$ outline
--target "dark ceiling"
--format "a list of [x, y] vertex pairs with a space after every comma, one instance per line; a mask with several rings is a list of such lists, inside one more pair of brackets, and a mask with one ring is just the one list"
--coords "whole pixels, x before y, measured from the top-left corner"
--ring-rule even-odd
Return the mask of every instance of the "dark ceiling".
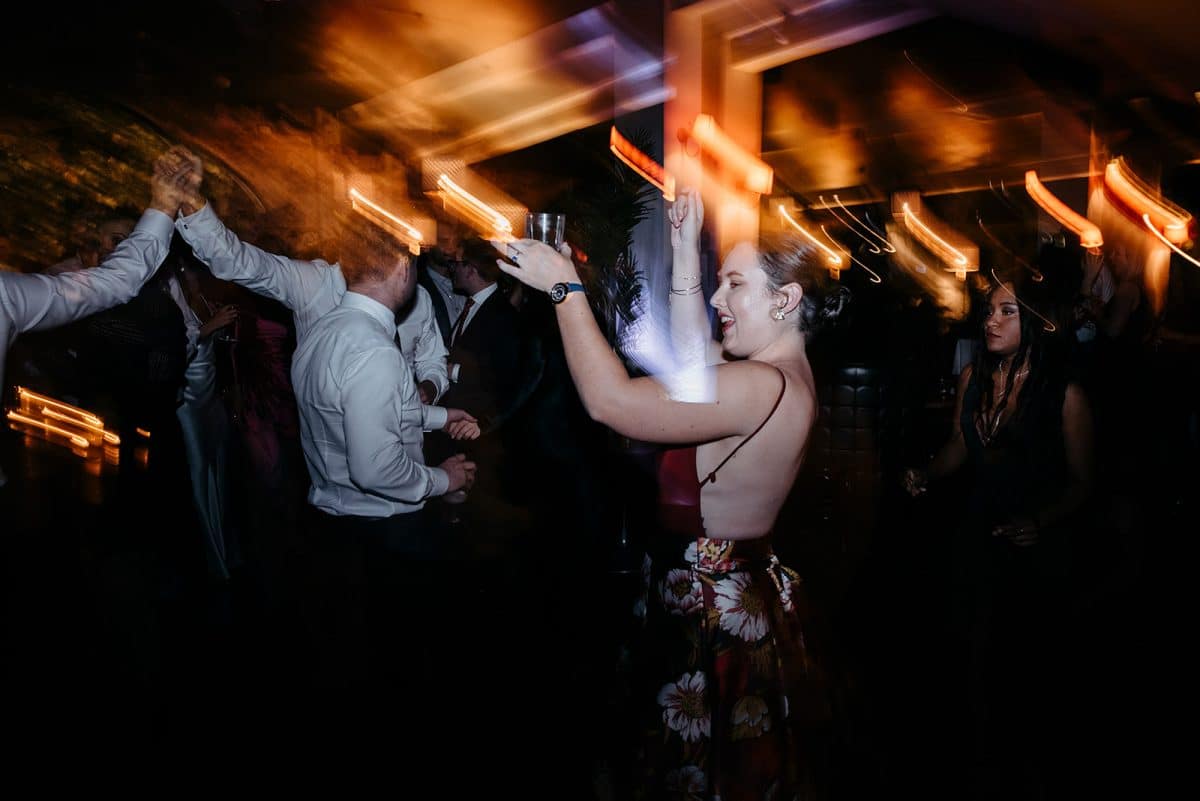
[[[473, 118], [458, 108], [396, 97], [407, 86], [441, 97], [477, 81], [465, 108], [478, 110], [491, 92], [511, 114], [558, 76], [546, 63], [585, 77], [569, 38], [581, 24], [601, 25], [603, 34], [656, 59], [662, 53], [662, 19], [654, 3], [626, 1], [604, 5], [602, 17], [587, 17], [590, 1], [377, 0], [373, 2], [225, 0], [174, 5], [136, 1], [65, 8], [48, 2], [23, 9], [24, 21], [7, 24], [0, 57], [5, 76], [0, 132], [5, 146], [5, 190], [16, 192], [18, 165], [46, 157], [46, 165], [23, 175], [41, 181], [70, 176], [74, 153], [105, 154], [104, 137], [144, 138], [148, 144], [183, 139], [214, 153], [265, 207], [276, 206], [291, 192], [296, 160], [320, 133], [322, 114], [334, 116], [361, 140], [338, 145], [406, 157], [429, 144], [419, 137], [421, 127], [482, 158], [529, 148], [534, 141], [467, 135], [494, 126], [490, 109]], [[1200, 158], [1200, 47], [1200, 3], [1163, 0], [1135, 3], [1112, 0], [913, 0], [899, 4], [930, 12], [930, 20], [769, 69], [764, 73], [763, 152], [778, 174], [777, 190], [807, 200], [836, 190], [846, 199], [871, 199], [901, 187], [946, 194], [1016, 179], [1030, 166], [1056, 177], [1084, 174], [1094, 136], [1158, 170]], [[898, 0], [711, 0], [707, 3], [670, 2], [670, 7], [727, 5], [731, 12], [759, 20], [777, 14], [802, 30], [809, 9], [895, 7]], [[58, 183], [66, 196], [92, 185], [94, 203], [102, 176], [86, 171]], [[508, 69], [503, 84], [481, 83], [478, 73]], [[600, 121], [593, 107], [576, 125], [583, 130]], [[600, 117], [612, 94], [599, 93]], [[544, 128], [546, 139], [571, 129]]]

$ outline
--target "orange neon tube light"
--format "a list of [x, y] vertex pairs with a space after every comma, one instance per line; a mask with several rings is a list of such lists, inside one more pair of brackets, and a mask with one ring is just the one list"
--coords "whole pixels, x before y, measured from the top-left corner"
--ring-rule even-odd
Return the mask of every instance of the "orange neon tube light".
[[1085, 248], [1100, 248], [1103, 244], [1103, 239], [1099, 228], [1085, 217], [1075, 212], [1046, 188], [1033, 169], [1025, 172], [1026, 189], [1033, 200], [1052, 217], [1069, 230], [1079, 236], [1081, 246]]
[[60, 435], [69, 439], [73, 445], [86, 449], [90, 444], [86, 438], [80, 435], [49, 423], [32, 418], [14, 410], [10, 410], [6, 413], [8, 418], [17, 422], [39, 428], [47, 432]]
[[349, 192], [352, 208], [388, 228], [399, 232], [403, 238], [408, 240], [409, 249], [415, 255], [419, 255], [422, 238], [419, 230], [379, 205], [367, 198], [356, 188], [351, 188]]
[[437, 180], [437, 186], [461, 205], [472, 210], [478, 215], [484, 219], [499, 233], [512, 235], [512, 226], [499, 212], [457, 184], [446, 175], [442, 173]]
[[825, 253], [832, 267], [840, 271], [843, 263], [841, 256], [816, 238], [813, 234], [808, 231], [789, 215], [783, 204], [779, 204], [778, 209], [782, 217], [786, 221], [824, 253]]
[[92, 426], [103, 429], [104, 423], [102, 419], [90, 412], [56, 400], [19, 386], [16, 389], [18, 398], [21, 403], [23, 411], [31, 411], [33, 406], [40, 405], [52, 408], [63, 414], [82, 421]]
[[847, 250], [833, 237], [829, 233], [824, 224], [820, 224], [820, 228], [825, 237], [849, 258], [853, 264], [857, 264], [871, 276], [870, 281], [876, 284], [882, 284], [882, 278], [865, 264], [854, 256], [851, 252]]
[[43, 407], [40, 412], [44, 417], [77, 426], [100, 436], [106, 444], [115, 445], [120, 445], [120, 439], [118, 435], [103, 428], [95, 426], [80, 420], [59, 413], [47, 407]]
[[773, 169], [765, 163], [749, 153], [725, 133], [710, 115], [701, 114], [696, 117], [691, 129], [691, 135], [701, 146], [717, 159], [741, 173], [746, 188], [759, 194], [769, 194], [773, 184]]
[[1142, 217], [1144, 223], [1153, 235], [1170, 248], [1181, 256], [1200, 268], [1200, 261], [1185, 253], [1176, 245], [1168, 240], [1152, 223], [1150, 215], [1146, 212]]
[[674, 177], [649, 156], [638, 149], [617, 130], [616, 126], [612, 126], [610, 134], [610, 149], [619, 159], [661, 192], [666, 201], [671, 202], [675, 200], [676, 181]]
[[1110, 161], [1106, 167], [1104, 177], [1105, 185], [1116, 198], [1133, 210], [1139, 217], [1148, 216], [1156, 229], [1160, 230], [1167, 241], [1174, 244], [1181, 244], [1189, 239], [1189, 228], [1192, 218], [1190, 214], [1159, 195], [1128, 168], [1122, 156]]
[[961, 280], [965, 280], [966, 273], [978, 271], [977, 265], [973, 265], [965, 254], [935, 232], [918, 217], [906, 201], [902, 206], [906, 226], [913, 235], [926, 247], [950, 265], [950, 271], [954, 272]]

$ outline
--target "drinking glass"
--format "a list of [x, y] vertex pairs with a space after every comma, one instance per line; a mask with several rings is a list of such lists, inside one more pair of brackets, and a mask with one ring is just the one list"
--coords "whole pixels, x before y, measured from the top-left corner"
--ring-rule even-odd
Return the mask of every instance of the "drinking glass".
[[560, 249], [564, 241], [565, 215], [561, 213], [531, 212], [526, 215], [526, 237], [546, 243], [556, 250]]

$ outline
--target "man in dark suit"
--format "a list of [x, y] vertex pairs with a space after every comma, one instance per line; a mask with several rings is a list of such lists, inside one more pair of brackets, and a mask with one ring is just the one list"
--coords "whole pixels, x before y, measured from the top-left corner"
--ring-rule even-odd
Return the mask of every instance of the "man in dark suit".
[[438, 221], [438, 241], [436, 246], [423, 252], [418, 260], [418, 281], [428, 292], [432, 301], [436, 321], [445, 345], [449, 349], [452, 327], [465, 304], [465, 297], [456, 293], [450, 271], [461, 259], [461, 241], [457, 226], [451, 223]]
[[[450, 538], [467, 547], [468, 557], [486, 556], [522, 532], [527, 525], [528, 511], [514, 501], [512, 482], [519, 470], [522, 432], [510, 424], [516, 412], [529, 397], [541, 376], [540, 349], [497, 281], [501, 274], [495, 262], [495, 251], [482, 239], [466, 239], [462, 245], [463, 260], [452, 263], [451, 274], [455, 290], [464, 300], [463, 308], [452, 325], [448, 360], [451, 383], [442, 403], [469, 403], [482, 429], [481, 437], [471, 445], [471, 457], [480, 466], [476, 484], [463, 505], [450, 509], [450, 517], [461, 520], [458, 537]], [[448, 443], [443, 436], [430, 435], [425, 454], [432, 459], [448, 448], [461, 448], [460, 443]]]
[[534, 362], [536, 355], [531, 352], [531, 340], [518, 312], [497, 282], [501, 274], [490, 245], [482, 240], [470, 239], [463, 243], [463, 261], [453, 264], [451, 275], [456, 292], [466, 298], [463, 308], [451, 328], [448, 362], [452, 384], [446, 396], [458, 402], [471, 402], [485, 434], [499, 430], [528, 396], [540, 374], [540, 365]]
[[[547, 629], [537, 623], [546, 615], [542, 584], [533, 568], [532, 504], [543, 500], [520, 494], [521, 485], [528, 485], [529, 436], [521, 413], [541, 376], [540, 348], [497, 280], [500, 275], [494, 248], [480, 240], [464, 240], [461, 261], [453, 263], [450, 273], [464, 309], [452, 322], [448, 361], [451, 383], [442, 403], [469, 403], [483, 433], [466, 448], [436, 433], [426, 436], [426, 459], [458, 445], [477, 466], [475, 483], [461, 504], [439, 504], [446, 525], [438, 539], [447, 586], [455, 589], [436, 601], [446, 619], [474, 622], [467, 637], [456, 626], [437, 644], [445, 669], [444, 680], [470, 685], [480, 664], [487, 664], [491, 675], [508, 689], [479, 701], [473, 699], [463, 712], [484, 721], [510, 720], [519, 713], [520, 702], [543, 691], [553, 661], [532, 670], [523, 660], [495, 659], [509, 648], [528, 654]], [[527, 610], [520, 626], [507, 616], [515, 609]]]

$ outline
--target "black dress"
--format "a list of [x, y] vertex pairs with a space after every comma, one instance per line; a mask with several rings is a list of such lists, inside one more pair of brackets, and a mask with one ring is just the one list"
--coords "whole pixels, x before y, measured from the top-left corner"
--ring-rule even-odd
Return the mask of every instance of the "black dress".
[[1055, 727], [1052, 713], [1061, 665], [1068, 578], [1069, 525], [1040, 525], [1037, 543], [1024, 547], [991, 533], [997, 525], [1034, 519], [1066, 490], [1069, 480], [1061, 418], [1067, 382], [1059, 377], [1027, 382], [1028, 401], [985, 440], [978, 411], [982, 403], [982, 391], [974, 375], [965, 390], [960, 423], [968, 455], [969, 480], [963, 522], [954, 539], [951, 613], [964, 662], [965, 741], [972, 744], [975, 781], [982, 797], [1021, 797], [1045, 789], [1049, 748]]

